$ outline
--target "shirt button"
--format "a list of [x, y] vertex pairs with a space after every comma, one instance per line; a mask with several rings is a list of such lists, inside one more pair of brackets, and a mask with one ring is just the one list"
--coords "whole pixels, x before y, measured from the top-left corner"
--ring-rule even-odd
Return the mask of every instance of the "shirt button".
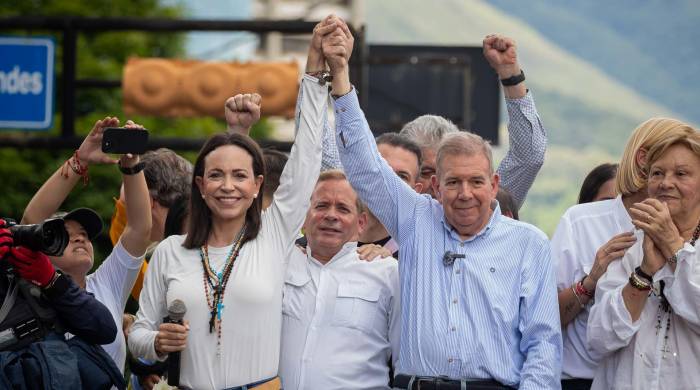
[[346, 109], [345, 108], [341, 108], [341, 112], [346, 112]]
[[460, 244], [460, 247], [464, 247], [464, 243], [462, 241]]
[[453, 358], [448, 358], [448, 363], [452, 363], [453, 362]]
[[458, 269], [456, 269], [455, 273], [458, 274], [460, 274], [460, 270]]
[[453, 299], [452, 303], [455, 304], [459, 303], [458, 302], [458, 300], [457, 299]]
[[451, 331], [454, 331], [452, 332], [456, 331], [456, 327], [453, 326], [451, 329]]

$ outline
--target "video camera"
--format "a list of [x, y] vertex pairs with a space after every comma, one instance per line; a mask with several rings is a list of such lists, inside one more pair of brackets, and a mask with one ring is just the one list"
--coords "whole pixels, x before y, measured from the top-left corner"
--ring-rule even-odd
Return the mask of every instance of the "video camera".
[[57, 218], [48, 219], [39, 224], [17, 225], [13, 219], [5, 219], [7, 227], [12, 234], [13, 241], [15, 246], [22, 246], [35, 251], [39, 251], [51, 256], [61, 256], [69, 241], [69, 237], [65, 227], [63, 219]]

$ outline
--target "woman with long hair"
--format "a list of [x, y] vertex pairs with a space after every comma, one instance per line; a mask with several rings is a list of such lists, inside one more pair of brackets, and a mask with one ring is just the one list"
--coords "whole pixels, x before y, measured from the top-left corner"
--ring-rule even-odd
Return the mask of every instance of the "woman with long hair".
[[[247, 136], [236, 133], [215, 135], [204, 144], [196, 160], [194, 167], [187, 234], [171, 236], [158, 245], [151, 260], [140, 298], [140, 308], [130, 334], [129, 345], [136, 356], [161, 360], [170, 352], [181, 351], [180, 385], [190, 388], [225, 389], [256, 386], [261, 389], [280, 387], [277, 375], [280, 348], [282, 292], [285, 270], [285, 259], [300, 231], [321, 164], [323, 121], [328, 99], [328, 88], [308, 72], [301, 80], [297, 117], [296, 138], [270, 207], [262, 212], [263, 155], [257, 144]], [[185, 326], [162, 322], [174, 300], [180, 300], [186, 305]], [[234, 99], [235, 110], [245, 112], [251, 109], [251, 102], [244, 99]], [[333, 22], [316, 27], [314, 35], [336, 30]]]

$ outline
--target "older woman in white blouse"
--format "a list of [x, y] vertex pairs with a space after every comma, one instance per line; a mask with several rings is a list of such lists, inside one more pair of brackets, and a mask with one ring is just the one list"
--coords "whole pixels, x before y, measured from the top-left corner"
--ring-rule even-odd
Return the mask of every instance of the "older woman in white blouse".
[[696, 132], [670, 138], [654, 146], [649, 152], [647, 166], [649, 199], [634, 205], [630, 211], [636, 230], [637, 243], [629, 249], [622, 261], [611, 264], [606, 274], [598, 283], [595, 296], [596, 302], [591, 311], [588, 323], [588, 338], [591, 348], [606, 356], [598, 367], [592, 389], [697, 389], [700, 384], [700, 257], [697, 240], [700, 233], [700, 135]]

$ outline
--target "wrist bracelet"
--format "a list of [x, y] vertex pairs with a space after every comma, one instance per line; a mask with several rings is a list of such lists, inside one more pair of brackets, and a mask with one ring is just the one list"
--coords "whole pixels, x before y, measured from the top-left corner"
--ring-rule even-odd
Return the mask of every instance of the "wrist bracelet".
[[329, 70], [320, 70], [322, 71], [306, 72], [307, 75], [317, 78], [320, 85], [325, 85], [328, 83], [332, 82], [333, 78]]
[[64, 164], [61, 169], [61, 175], [66, 178], [70, 177], [68, 169], [72, 170], [75, 174], [83, 178], [83, 185], [86, 186], [89, 180], [88, 169], [88, 165], [82, 165], [79, 157], [78, 150], [76, 150], [73, 155], [73, 156], [66, 160]]
[[674, 254], [668, 258], [667, 262], [672, 265], [678, 264], [677, 263], [678, 259], [677, 258], [677, 254]]
[[317, 77], [317, 78], [324, 73], [329, 73], [329, 70], [327, 69], [323, 69], [322, 70], [310, 71], [306, 71], [305, 73], [313, 77]]
[[521, 68], [521, 71], [519, 75], [512, 76], [508, 78], [502, 79], [500, 81], [503, 86], [513, 86], [525, 81], [525, 75], [523, 70]]
[[71, 284], [67, 276], [65, 276], [61, 271], [56, 271], [54, 278], [49, 285], [43, 288], [43, 292], [47, 297], [52, 299], [57, 297], [63, 294], [67, 291]]
[[636, 289], [642, 291], [647, 291], [651, 290], [651, 284], [646, 282], [642, 279], [634, 272], [630, 276], [629, 280], [629, 284]]
[[575, 287], [574, 286], [576, 285], [572, 285], [571, 288], [574, 295], [576, 299], [579, 304], [581, 309], [585, 308], [585, 306], [581, 301], [579, 296], [576, 291]]
[[677, 251], [667, 259], [667, 262], [672, 265], [676, 265], [678, 261], [678, 253], [680, 253], [683, 249], [685, 245], [685, 241], [683, 246]]
[[585, 288], [583, 282], [588, 275], [586, 275], [577, 283], [576, 284], [576, 289], [578, 294], [581, 295], [581, 294], [585, 295], [590, 298], [594, 298], [594, 293]]
[[647, 281], [649, 284], [653, 283], [653, 277], [650, 275], [641, 270], [641, 266], [639, 266], [635, 268], [634, 273], [639, 277]]
[[56, 281], [60, 275], [58, 272], [54, 271], [54, 274], [51, 279], [46, 285], [41, 288], [46, 289], [52, 289]]
[[125, 175], [133, 175], [137, 174], [142, 171], [145, 167], [145, 162], [142, 161], [138, 163], [131, 167], [124, 167], [119, 164], [118, 164], [120, 172]]

